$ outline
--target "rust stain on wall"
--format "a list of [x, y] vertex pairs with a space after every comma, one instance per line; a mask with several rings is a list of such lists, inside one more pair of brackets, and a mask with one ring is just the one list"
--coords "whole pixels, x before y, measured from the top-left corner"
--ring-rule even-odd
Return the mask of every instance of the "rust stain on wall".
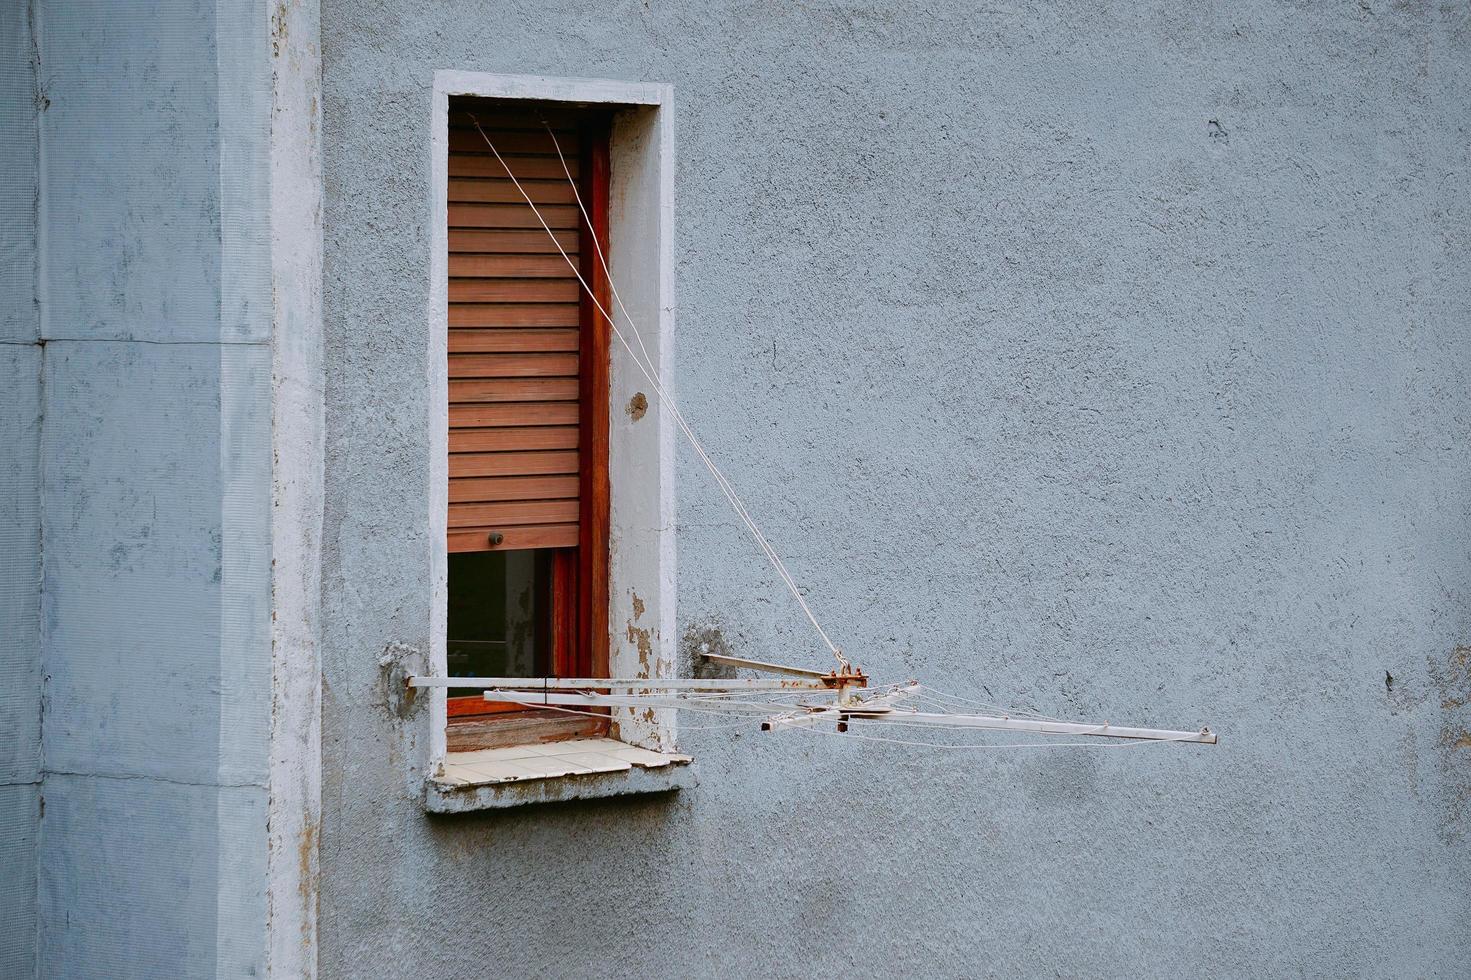
[[299, 869], [299, 879], [298, 890], [304, 901], [309, 901], [316, 888], [315, 861], [317, 828], [315, 822], [308, 821], [304, 826], [298, 845]]
[[1441, 836], [1449, 844], [1463, 839], [1471, 822], [1471, 768], [1464, 753], [1471, 748], [1471, 645], [1457, 645], [1443, 663], [1429, 662], [1430, 681], [1438, 695], [1442, 716], [1437, 746], [1439, 758], [1439, 767], [1443, 781], [1445, 814], [1442, 823]]
[[648, 407], [648, 401], [644, 393], [638, 392], [629, 401], [626, 411], [632, 421], [638, 421], [643, 418], [647, 411]]

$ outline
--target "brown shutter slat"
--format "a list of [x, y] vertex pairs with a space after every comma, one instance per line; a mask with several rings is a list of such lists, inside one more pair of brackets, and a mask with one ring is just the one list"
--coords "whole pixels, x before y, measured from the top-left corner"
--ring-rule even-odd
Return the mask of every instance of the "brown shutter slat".
[[[449, 177], [482, 177], [507, 178], [507, 169], [488, 151], [484, 154], [464, 154], [450, 153], [448, 172]], [[518, 180], [535, 179], [567, 179], [561, 163], [555, 156], [515, 156], [502, 154], [505, 163]], [[579, 160], [575, 157], [567, 157], [566, 164], [574, 178], [579, 177]]]
[[450, 330], [448, 343], [450, 353], [489, 352], [577, 351], [579, 346], [579, 331], [570, 328], [561, 330], [469, 329]]
[[577, 424], [580, 420], [579, 405], [574, 401], [555, 401], [557, 402], [450, 405], [450, 424], [452, 428], [474, 427], [553, 425]]
[[450, 280], [448, 298], [451, 303], [577, 303], [581, 287], [577, 279], [569, 277], [560, 279], [494, 279], [457, 278]]
[[[453, 552], [495, 550], [510, 550], [540, 548], [566, 548], [577, 547], [579, 543], [579, 524], [566, 524], [518, 527], [451, 530], [447, 536], [448, 551]], [[493, 546], [489, 541], [492, 534], [500, 534], [501, 543]]]
[[462, 478], [451, 481], [449, 499], [451, 503], [485, 501], [577, 498], [579, 493], [579, 478], [574, 475], [550, 476]]
[[462, 203], [448, 205], [449, 226], [453, 228], [477, 228], [536, 229], [545, 234], [542, 221], [551, 229], [577, 229], [581, 214], [575, 206], [555, 205], [539, 206], [540, 218], [523, 200], [519, 203], [491, 204]]
[[449, 475], [451, 479], [463, 476], [513, 476], [578, 473], [578, 453], [574, 451], [536, 451], [522, 452], [457, 453], [449, 456]]
[[488, 503], [452, 503], [449, 507], [449, 528], [490, 526], [497, 527], [576, 522], [578, 516], [578, 501], [574, 498], [565, 500], [542, 501], [538, 500]]
[[[520, 191], [508, 180], [471, 178], [455, 178], [448, 183], [448, 202], [515, 203], [524, 204], [525, 199]], [[575, 205], [576, 199], [572, 186], [564, 179], [558, 180], [521, 180], [521, 187], [539, 207], [545, 204], [556, 205]]]
[[[577, 378], [518, 378], [514, 379], [475, 379], [451, 380], [449, 386], [451, 402], [464, 407], [475, 403], [498, 402], [575, 402], [579, 396]], [[576, 422], [577, 405], [565, 406], [566, 416], [560, 412], [544, 413], [537, 410], [535, 414], [544, 415], [544, 419], [532, 422], [463, 423], [468, 424], [565, 424], [566, 417]], [[508, 411], [518, 411], [513, 405]]]
[[456, 453], [520, 450], [577, 449], [579, 430], [577, 426], [537, 426], [533, 427], [513, 427], [480, 429], [470, 428], [452, 429], [449, 439], [449, 452]]
[[563, 352], [536, 353], [452, 354], [448, 358], [450, 378], [543, 377], [573, 377], [577, 376], [578, 354]]
[[463, 304], [451, 303], [448, 311], [450, 327], [578, 327], [579, 306], [576, 302], [560, 304], [517, 304], [495, 303]]
[[450, 229], [448, 239], [452, 263], [458, 253], [537, 254], [548, 253], [559, 256], [558, 248], [575, 258], [580, 244], [577, 231], [556, 230], [550, 235], [540, 227], [534, 231], [520, 230]]
[[[449, 263], [449, 273], [451, 277], [530, 278], [574, 278], [572, 267], [560, 254], [553, 253], [546, 255], [465, 254], [452, 256]], [[568, 255], [576, 263], [576, 256]]]
[[486, 137], [502, 156], [521, 153], [550, 154], [555, 163], [558, 146], [568, 161], [580, 157], [580, 141], [575, 133], [557, 132], [555, 141], [545, 129], [510, 130], [487, 127], [483, 122], [477, 130], [467, 117], [465, 126], [449, 129], [449, 149], [451, 154], [470, 153], [491, 153]]

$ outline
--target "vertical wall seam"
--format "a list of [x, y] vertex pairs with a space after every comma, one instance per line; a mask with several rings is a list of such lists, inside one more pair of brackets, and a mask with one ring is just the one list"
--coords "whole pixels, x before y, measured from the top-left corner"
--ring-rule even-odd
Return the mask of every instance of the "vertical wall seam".
[[36, 506], [37, 576], [36, 597], [37, 635], [36, 650], [39, 672], [37, 750], [38, 813], [33, 846], [35, 857], [33, 864], [35, 903], [35, 977], [41, 977], [42, 919], [40, 900], [41, 880], [41, 842], [44, 831], [45, 799], [45, 778], [48, 772], [46, 756], [46, 725], [49, 702], [47, 661], [48, 635], [45, 594], [46, 590], [46, 468], [42, 463], [47, 437], [47, 375], [48, 365], [46, 345], [41, 342], [37, 366], [37, 457]]
[[50, 105], [42, 75], [41, 26], [38, 5], [41, 0], [28, 0], [26, 15], [31, 47], [31, 65], [33, 80], [33, 108], [36, 118], [36, 189], [34, 197], [34, 212], [36, 253], [33, 275], [38, 337], [45, 338], [49, 334], [48, 325], [49, 304], [46, 289], [48, 280], [47, 229], [45, 220], [48, 200], [47, 183], [46, 129], [43, 123], [45, 109]]
[[39, 678], [36, 763], [37, 809], [33, 840], [32, 897], [35, 912], [33, 920], [33, 977], [42, 977], [43, 921], [41, 901], [41, 871], [42, 839], [45, 829], [46, 722], [48, 703], [47, 660], [48, 630], [45, 612], [46, 572], [46, 468], [42, 463], [47, 438], [46, 419], [48, 361], [45, 343], [49, 306], [47, 294], [47, 240], [45, 216], [47, 208], [46, 135], [43, 114], [48, 101], [42, 76], [39, 0], [28, 0], [25, 15], [30, 44], [30, 62], [32, 77], [32, 112], [35, 118], [35, 162], [36, 184], [33, 196], [33, 221], [35, 252], [32, 273], [37, 345], [40, 349], [37, 360], [36, 501], [36, 655]]

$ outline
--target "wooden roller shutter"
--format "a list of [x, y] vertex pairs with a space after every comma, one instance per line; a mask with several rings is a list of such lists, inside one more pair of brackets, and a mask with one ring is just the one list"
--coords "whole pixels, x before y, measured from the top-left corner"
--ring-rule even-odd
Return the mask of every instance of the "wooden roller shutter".
[[[606, 236], [607, 124], [567, 109], [525, 110], [458, 101], [450, 116], [448, 171], [449, 481], [448, 548], [451, 552], [540, 548], [573, 548], [606, 540], [607, 341], [595, 310], [556, 245], [560, 244], [596, 291], [606, 292], [605, 278], [590, 243], [592, 234]], [[472, 123], [471, 112], [534, 202], [555, 236], [555, 244]], [[552, 126], [596, 228], [587, 226], [543, 121]], [[597, 562], [597, 554], [584, 554], [583, 562]]]

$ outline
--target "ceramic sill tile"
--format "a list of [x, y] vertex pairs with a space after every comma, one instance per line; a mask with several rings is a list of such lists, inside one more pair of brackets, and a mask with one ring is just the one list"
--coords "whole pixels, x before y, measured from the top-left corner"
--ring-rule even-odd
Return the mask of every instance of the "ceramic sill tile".
[[454, 753], [452, 760], [455, 765], [474, 765], [485, 762], [511, 761], [535, 757], [541, 754], [535, 746], [526, 745]]
[[629, 762], [619, 759], [607, 752], [587, 752], [550, 757], [559, 761], [584, 767], [591, 772], [611, 772], [627, 770], [632, 767]]
[[607, 750], [607, 754], [621, 761], [646, 767], [659, 767], [675, 762], [688, 762], [690, 757], [671, 754], [663, 754], [622, 743], [616, 743], [616, 747]]
[[456, 786], [471, 785], [477, 781], [468, 774], [460, 771], [452, 765], [446, 765], [444, 772], [435, 778], [437, 782], [450, 786]]
[[555, 777], [593, 771], [582, 766], [567, 762], [559, 757], [535, 756], [509, 760], [501, 760], [458, 766], [458, 775], [473, 774], [477, 782], [498, 782]]
[[445, 764], [442, 778], [460, 780], [460, 785], [507, 781], [525, 778], [534, 778], [535, 770], [518, 764], [516, 761], [503, 759], [474, 763], [449, 762]]

